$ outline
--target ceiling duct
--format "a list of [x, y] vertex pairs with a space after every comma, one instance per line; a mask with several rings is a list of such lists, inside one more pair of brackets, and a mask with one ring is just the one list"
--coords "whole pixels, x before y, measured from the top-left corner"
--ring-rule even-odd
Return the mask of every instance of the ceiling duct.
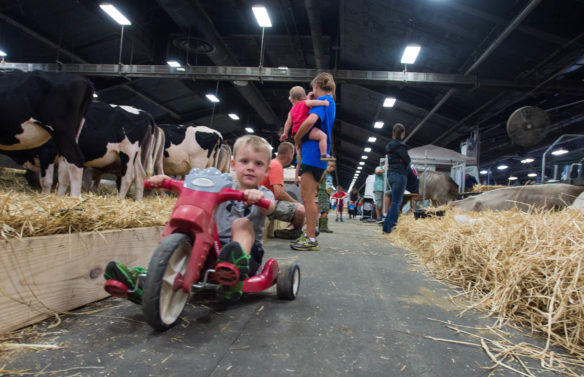
[[[178, 26], [186, 30], [190, 29], [196, 31], [206, 42], [215, 47], [214, 51], [208, 53], [208, 56], [215, 65], [220, 66], [241, 66], [235, 56], [231, 53], [215, 28], [213, 23], [197, 1], [181, 0], [157, 0], [158, 4], [162, 7]], [[250, 84], [245, 86], [234, 86], [235, 88], [256, 112], [262, 119], [266, 123], [272, 125], [279, 125], [281, 122], [268, 104], [255, 85]]]

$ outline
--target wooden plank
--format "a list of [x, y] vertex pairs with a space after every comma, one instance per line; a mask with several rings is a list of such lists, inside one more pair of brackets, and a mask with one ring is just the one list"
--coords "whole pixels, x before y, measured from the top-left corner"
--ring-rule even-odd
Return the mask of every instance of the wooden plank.
[[131, 266], [147, 266], [153, 252], [160, 240], [163, 227], [141, 228], [37, 237], [0, 241], [0, 334], [35, 323], [56, 313], [68, 311], [109, 296], [103, 288], [105, 281], [103, 277], [104, 268], [110, 260], [116, 260]]

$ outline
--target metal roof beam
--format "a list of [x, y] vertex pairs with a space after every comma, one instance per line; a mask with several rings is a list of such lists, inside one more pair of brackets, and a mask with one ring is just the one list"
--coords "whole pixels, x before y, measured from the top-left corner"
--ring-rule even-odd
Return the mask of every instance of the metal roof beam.
[[[211, 66], [184, 66], [185, 71], [179, 71], [167, 65], [134, 65], [112, 64], [66, 64], [44, 63], [17, 63], [5, 62], [0, 64], [0, 70], [12, 70], [30, 71], [34, 70], [82, 74], [87, 76], [104, 77], [122, 77], [131, 78], [142, 77], [228, 81], [239, 80], [243, 81], [296, 82], [310, 82], [319, 71], [313, 69], [296, 68], [286, 69], [261, 67]], [[480, 87], [530, 91], [540, 83], [533, 81], [512, 81], [484, 78], [472, 75], [394, 71], [378, 71], [338, 70], [332, 72], [337, 82], [352, 82], [373, 84], [407, 86], [438, 86], [465, 89], [474, 89]], [[582, 93], [584, 89], [581, 85], [577, 84], [558, 82], [540, 90]]]

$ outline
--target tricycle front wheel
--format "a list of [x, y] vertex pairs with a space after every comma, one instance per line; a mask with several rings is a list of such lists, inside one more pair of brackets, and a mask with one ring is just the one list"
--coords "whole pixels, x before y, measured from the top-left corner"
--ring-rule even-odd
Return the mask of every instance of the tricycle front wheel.
[[180, 288], [174, 289], [175, 279], [178, 274], [185, 275], [192, 248], [190, 237], [178, 233], [169, 235], [163, 239], [155, 251], [149, 265], [143, 289], [143, 299], [142, 308], [146, 321], [156, 330], [163, 331], [173, 326], [181, 314], [190, 296]]
[[277, 294], [278, 298], [289, 300], [294, 300], [298, 294], [300, 282], [300, 271], [299, 266], [295, 263], [280, 266], [277, 279]]

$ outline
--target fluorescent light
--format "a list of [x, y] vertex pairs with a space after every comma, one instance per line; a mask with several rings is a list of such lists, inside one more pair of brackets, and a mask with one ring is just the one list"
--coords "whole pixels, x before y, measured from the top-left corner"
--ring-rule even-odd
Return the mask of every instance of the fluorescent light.
[[533, 162], [535, 160], [532, 158], [526, 158], [522, 160], [521, 161], [522, 164], [529, 163]]
[[239, 120], [240, 119], [237, 115], [233, 113], [229, 113], [228, 115], [231, 119], [235, 120]]
[[530, 173], [526, 175], [529, 177], [537, 177], [537, 174], [535, 173]]
[[481, 175], [485, 175], [489, 173], [488, 172], [487, 170], [481, 170], [480, 173]]
[[246, 127], [245, 130], [249, 133], [254, 133], [254, 130], [250, 127]]
[[417, 45], [408, 45], [405, 49], [401, 59], [401, 63], [404, 64], [413, 64], [415, 61], [421, 49], [421, 46]]
[[362, 155], [361, 159], [365, 160], [366, 159], [369, 157], [365, 155]]
[[104, 4], [100, 4], [100, 8], [104, 11], [113, 19], [119, 24], [122, 25], [131, 25], [131, 23], [114, 5], [105, 3]]
[[373, 143], [376, 142], [376, 137], [369, 137], [368, 139], [368, 143], [369, 142]]
[[361, 161], [360, 163], [359, 161], [359, 165], [365, 165], [365, 162]]
[[561, 149], [551, 152], [551, 154], [557, 156], [569, 153], [569, 151], [562, 148], [563, 149]]
[[278, 69], [284, 70], [288, 70], [288, 67], [286, 66], [278, 66]]
[[263, 6], [254, 6], [253, 5], [252, 10], [260, 27], [272, 27], [272, 24], [268, 13], [266, 8]]
[[395, 105], [396, 99], [397, 98], [392, 97], [388, 97], [384, 99], [383, 107], [393, 107]]
[[0, 57], [4, 57], [8, 55], [2, 50], [0, 50]]
[[362, 168], [362, 166], [358, 166], [357, 169], [357, 170], [361, 170]]
[[220, 100], [213, 94], [207, 94], [206, 96], [209, 101], [216, 103], [220, 102]]
[[504, 170], [508, 168], [508, 166], [506, 165], [500, 165], [496, 168], [499, 170]]
[[365, 149], [364, 147], [364, 152], [371, 152], [371, 148], [370, 147], [366, 147]]
[[379, 129], [383, 127], [384, 123], [385, 122], [379, 121], [378, 121], [374, 123], [374, 128], [375, 128]]
[[176, 70], [179, 71], [185, 71], [185, 68], [183, 67], [177, 67]]
[[508, 180], [516, 180], [519, 179], [515, 176], [510, 176], [509, 175]]
[[182, 65], [178, 62], [174, 60], [170, 60], [172, 61], [167, 61], [167, 63], [170, 67], [177, 68], [181, 66]]

